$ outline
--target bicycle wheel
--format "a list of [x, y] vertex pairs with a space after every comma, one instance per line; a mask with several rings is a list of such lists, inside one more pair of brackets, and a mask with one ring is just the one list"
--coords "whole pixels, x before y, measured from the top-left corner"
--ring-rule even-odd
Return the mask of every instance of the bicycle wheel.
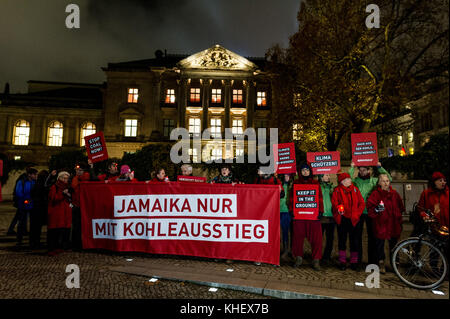
[[430, 242], [417, 238], [410, 238], [399, 242], [394, 249], [392, 255], [392, 265], [397, 276], [405, 283], [415, 288], [422, 289], [430, 289], [440, 285], [445, 278], [448, 268], [447, 261], [443, 253]]

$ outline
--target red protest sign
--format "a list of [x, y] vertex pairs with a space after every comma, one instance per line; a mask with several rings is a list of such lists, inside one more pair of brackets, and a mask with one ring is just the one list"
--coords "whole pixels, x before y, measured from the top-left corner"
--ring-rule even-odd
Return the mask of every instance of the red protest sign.
[[80, 182], [80, 190], [82, 217], [82, 233], [83, 249], [106, 249], [116, 251], [130, 251], [160, 254], [188, 255], [202, 257], [254, 261], [279, 265], [280, 249], [279, 187], [275, 185], [237, 185], [198, 183], [148, 183], [143, 182], [127, 183], [111, 181], [107, 184], [100, 182]]
[[187, 176], [179, 175], [177, 177], [177, 181], [180, 182], [200, 182], [205, 183], [206, 181], [206, 177], [191, 176]]
[[375, 131], [370, 133], [351, 133], [352, 155], [352, 160], [356, 166], [376, 166], [378, 162], [377, 141], [377, 136]]
[[294, 184], [294, 193], [293, 191], [294, 196], [293, 203], [294, 219], [301, 220], [315, 220], [318, 218], [319, 210], [319, 184]]
[[312, 175], [321, 174], [335, 174], [339, 171], [340, 167], [340, 152], [336, 151], [331, 152], [307, 152], [307, 161], [312, 169]]
[[273, 148], [275, 167], [275, 172], [278, 174], [289, 174], [296, 173], [296, 164], [295, 151], [295, 147], [294, 143], [285, 143], [281, 144], [274, 144]]
[[99, 132], [95, 134], [94, 134], [84, 137], [85, 141], [85, 145], [88, 157], [93, 163], [99, 162], [108, 159], [108, 155], [106, 145], [104, 138], [103, 132]]

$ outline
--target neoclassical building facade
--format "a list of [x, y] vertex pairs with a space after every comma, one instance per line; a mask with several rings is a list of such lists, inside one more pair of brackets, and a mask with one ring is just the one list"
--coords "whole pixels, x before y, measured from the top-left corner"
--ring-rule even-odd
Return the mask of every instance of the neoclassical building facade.
[[[186, 128], [191, 136], [196, 136], [209, 128], [213, 138], [224, 137], [225, 128], [230, 128], [235, 135], [242, 134], [246, 128], [269, 128], [271, 121], [273, 92], [270, 75], [264, 71], [265, 58], [245, 58], [220, 46], [216, 45], [201, 52], [188, 56], [166, 54], [159, 50], [155, 52], [155, 57], [151, 59], [118, 63], [110, 63], [102, 69], [107, 79], [103, 84], [70, 83], [58, 82], [29, 81], [27, 94], [9, 94], [6, 89], [0, 96], [0, 152], [14, 158], [45, 165], [51, 155], [60, 151], [79, 149], [84, 146], [84, 136], [103, 130], [110, 157], [122, 157], [125, 152], [134, 152], [147, 144], [168, 142], [171, 130], [178, 127]], [[193, 161], [234, 157], [245, 152], [242, 148], [225, 149], [224, 143], [213, 143], [204, 140], [202, 158], [196, 148], [189, 149]]]

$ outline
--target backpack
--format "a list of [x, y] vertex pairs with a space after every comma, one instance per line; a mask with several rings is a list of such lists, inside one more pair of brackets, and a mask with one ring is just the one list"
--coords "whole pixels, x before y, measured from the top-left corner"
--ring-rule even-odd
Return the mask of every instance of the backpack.
[[20, 175], [16, 181], [15, 184], [13, 192], [13, 206], [17, 208], [19, 207], [19, 199], [16, 193], [16, 190], [18, 182], [22, 180], [22, 184], [23, 190], [24, 192], [26, 177], [27, 179], [27, 175], [28, 174], [24, 173]]

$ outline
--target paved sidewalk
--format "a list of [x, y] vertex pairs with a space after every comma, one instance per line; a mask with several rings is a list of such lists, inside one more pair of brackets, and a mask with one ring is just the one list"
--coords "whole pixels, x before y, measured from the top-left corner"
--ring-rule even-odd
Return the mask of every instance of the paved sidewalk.
[[424, 291], [406, 287], [392, 271], [380, 276], [380, 288], [368, 288], [354, 283], [365, 284], [368, 273], [363, 271], [357, 272], [350, 270], [342, 271], [333, 266], [325, 267], [319, 272], [315, 271], [308, 265], [303, 265], [299, 268], [294, 268], [289, 264], [283, 264], [279, 267], [264, 264], [259, 266], [249, 262], [236, 261], [231, 264], [227, 264], [223, 261], [216, 262], [205, 259], [186, 257], [151, 257], [131, 256], [128, 261], [124, 261], [119, 265], [108, 267], [112, 271], [143, 276], [187, 282], [243, 291], [280, 298], [304, 298], [308, 299], [327, 298], [378, 299], [448, 299], [448, 281], [436, 290], [442, 291], [445, 295], [437, 295], [429, 290]]

